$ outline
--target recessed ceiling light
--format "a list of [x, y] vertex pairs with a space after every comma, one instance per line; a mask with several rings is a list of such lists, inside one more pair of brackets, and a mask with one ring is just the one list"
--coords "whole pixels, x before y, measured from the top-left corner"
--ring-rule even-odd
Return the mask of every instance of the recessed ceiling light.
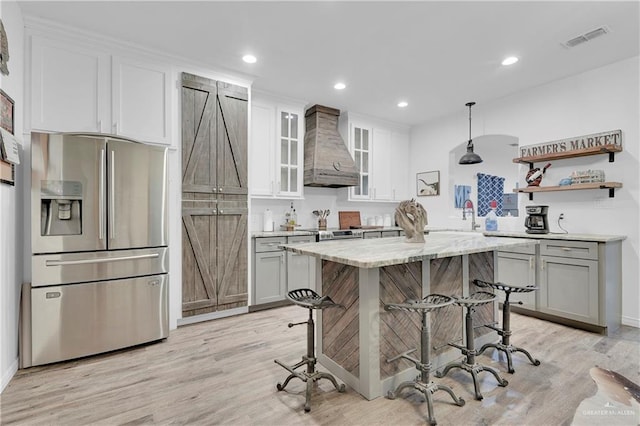
[[400, 108], [404, 108], [408, 106], [408, 102], [404, 101], [400, 101], [402, 102], [398, 102], [397, 106]]
[[248, 54], [246, 56], [245, 54], [242, 58], [244, 62], [252, 64], [257, 62], [257, 58], [255, 56]]
[[519, 60], [518, 58], [514, 56], [511, 56], [506, 58], [502, 61], [502, 65], [507, 66], [514, 64]]
[[343, 83], [339, 82], [334, 85], [334, 89], [338, 90], [342, 90], [346, 88], [346, 85]]

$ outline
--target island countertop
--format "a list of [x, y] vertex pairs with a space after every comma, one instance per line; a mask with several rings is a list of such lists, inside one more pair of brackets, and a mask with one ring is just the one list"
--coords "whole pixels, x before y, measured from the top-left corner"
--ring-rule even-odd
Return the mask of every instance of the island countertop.
[[435, 232], [425, 235], [425, 243], [409, 243], [405, 241], [405, 237], [392, 237], [380, 239], [353, 239], [280, 246], [289, 251], [361, 268], [373, 268], [421, 261], [508, 248], [528, 246], [539, 242], [535, 239], [495, 237], [487, 237], [480, 233], [464, 232]]

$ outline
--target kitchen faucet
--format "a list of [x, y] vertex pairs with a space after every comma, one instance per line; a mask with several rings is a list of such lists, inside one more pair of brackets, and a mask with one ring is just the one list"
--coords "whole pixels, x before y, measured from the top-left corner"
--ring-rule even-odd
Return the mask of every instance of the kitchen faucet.
[[472, 231], [474, 231], [479, 228], [480, 228], [480, 224], [476, 224], [475, 217], [475, 210], [473, 204], [473, 203], [470, 199], [466, 199], [463, 203], [463, 215], [462, 219], [466, 221], [466, 212], [467, 208], [471, 208], [471, 215], [472, 221], [471, 225], [472, 227]]

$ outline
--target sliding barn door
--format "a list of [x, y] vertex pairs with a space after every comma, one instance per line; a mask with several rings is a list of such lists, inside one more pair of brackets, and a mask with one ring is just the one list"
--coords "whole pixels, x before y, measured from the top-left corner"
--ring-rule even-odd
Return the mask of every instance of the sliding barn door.
[[244, 99], [238, 96], [228, 99], [226, 85], [222, 84], [220, 95], [218, 89], [219, 82], [183, 73], [182, 90], [182, 242], [183, 254], [182, 285], [183, 317], [197, 315], [247, 305], [247, 175], [246, 168], [247, 146], [247, 102], [246, 89], [232, 87], [240, 94], [244, 92]]

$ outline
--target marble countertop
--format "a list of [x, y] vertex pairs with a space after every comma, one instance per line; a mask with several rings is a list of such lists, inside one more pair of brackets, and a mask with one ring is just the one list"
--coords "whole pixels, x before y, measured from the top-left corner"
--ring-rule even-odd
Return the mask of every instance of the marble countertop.
[[[315, 235], [318, 230], [314, 229], [307, 229], [309, 230], [304, 230], [288, 231], [284, 230], [267, 232], [263, 231], [256, 231], [251, 233], [252, 238], [270, 237], [291, 236], [300, 236]], [[364, 232], [389, 231], [399, 231], [403, 228], [393, 226], [395, 227], [383, 227], [372, 229], [359, 229]]]
[[484, 232], [484, 236], [500, 237], [523, 238], [560, 240], [573, 241], [602, 242], [607, 242], [620, 241], [625, 239], [628, 237], [621, 235], [591, 234], [569, 233], [558, 233], [536, 234], [529, 234], [525, 232], [507, 231], [493, 231], [489, 232]]
[[311, 236], [317, 233], [313, 231], [290, 231], [282, 230], [280, 231], [268, 231], [270, 232], [260, 231], [252, 232], [251, 236], [252, 238], [273, 237], [278, 237], [301, 236]]
[[435, 232], [425, 236], [425, 244], [409, 243], [405, 242], [405, 237], [392, 237], [380, 239], [353, 239], [291, 245], [282, 245], [286, 250], [327, 260], [362, 268], [372, 268], [420, 261], [496, 250], [506, 248], [528, 246], [539, 242], [535, 239], [492, 237], [487, 237], [477, 232]]

